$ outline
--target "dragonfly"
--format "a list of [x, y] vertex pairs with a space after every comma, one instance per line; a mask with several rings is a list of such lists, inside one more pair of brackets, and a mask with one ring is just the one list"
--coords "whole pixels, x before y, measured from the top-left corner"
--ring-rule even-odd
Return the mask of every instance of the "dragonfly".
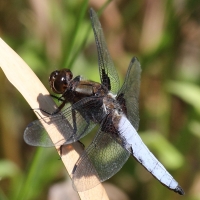
[[[144, 143], [137, 132], [139, 127], [139, 94], [140, 86], [141, 66], [137, 58], [133, 57], [129, 65], [124, 82], [121, 88], [118, 75], [108, 50], [102, 28], [96, 12], [91, 7], [90, 12], [90, 17], [92, 26], [97, 49], [99, 71], [101, 83], [83, 79], [80, 75], [73, 78], [72, 72], [68, 69], [63, 69], [52, 72], [49, 78], [50, 87], [55, 94], [60, 94], [59, 100], [62, 102], [54, 113], [50, 113], [45, 117], [30, 123], [25, 130], [24, 135], [25, 142], [30, 145], [46, 147], [66, 145], [78, 141], [90, 132], [98, 124], [99, 128], [92, 142], [82, 153], [76, 163], [72, 171], [72, 179], [74, 190], [81, 192], [90, 189], [113, 176], [120, 170], [131, 155], [148, 171], [159, 181], [165, 186], [183, 196], [184, 192], [178, 183], [152, 153]], [[47, 133], [48, 132], [52, 133], [58, 128], [64, 138], [53, 143]], [[90, 178], [94, 174], [96, 178]], [[64, 105], [71, 104], [66, 108]]]

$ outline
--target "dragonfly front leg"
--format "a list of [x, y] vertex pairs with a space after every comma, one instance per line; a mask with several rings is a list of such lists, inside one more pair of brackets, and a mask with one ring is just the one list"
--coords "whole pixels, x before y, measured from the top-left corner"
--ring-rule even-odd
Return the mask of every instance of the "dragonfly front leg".
[[[72, 108], [71, 113], [72, 111], [72, 122], [73, 130], [73, 134], [70, 138], [70, 141], [75, 141], [73, 142], [77, 141], [78, 138], [82, 138], [83, 134], [84, 136], [86, 132], [90, 125], [90, 122], [87, 116], [88, 115], [83, 114], [78, 110]], [[78, 118], [77, 115], [77, 110], [79, 113]], [[81, 119], [80, 117], [81, 115]]]
[[52, 94], [50, 94], [50, 96], [58, 100], [59, 101], [63, 101], [61, 102], [65, 101], [65, 98], [64, 100], [62, 96], [60, 97], [56, 96]]
[[77, 127], [76, 118], [76, 112], [73, 108], [72, 110], [72, 117], [73, 125], [74, 133], [78, 132], [77, 131]]
[[[57, 109], [53, 112], [52, 113], [47, 111], [48, 110], [46, 110], [42, 108], [31, 109], [33, 110], [36, 111], [34, 110], [39, 110], [44, 113], [48, 115], [48, 116], [52, 116], [55, 115], [60, 112], [67, 102], [65, 101], [63, 101]], [[38, 112], [37, 114], [40, 116], [40, 115]]]

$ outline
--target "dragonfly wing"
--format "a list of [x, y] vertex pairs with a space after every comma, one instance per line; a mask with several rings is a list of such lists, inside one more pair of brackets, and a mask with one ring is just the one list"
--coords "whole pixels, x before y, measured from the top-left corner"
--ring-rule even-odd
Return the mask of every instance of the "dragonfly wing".
[[117, 96], [117, 98], [120, 103], [124, 109], [124, 112], [129, 120], [136, 130], [138, 130], [139, 126], [139, 105], [138, 101], [139, 95], [140, 85], [141, 67], [139, 62], [137, 58], [135, 56], [131, 61], [126, 75], [124, 83]]
[[49, 136], [44, 127], [40, 121], [41, 120], [36, 120], [32, 122], [26, 127], [26, 128], [24, 132], [24, 141], [28, 144], [33, 146], [50, 147], [54, 146], [53, 142], [52, 141]]
[[[64, 144], [68, 144], [76, 141], [88, 134], [95, 125], [89, 118], [85, 118], [88, 116], [82, 115], [78, 110], [80, 106], [81, 108], [81, 103], [77, 104], [79, 105], [74, 104], [74, 108], [70, 106], [61, 112], [42, 118], [38, 120], [34, 121], [28, 125], [24, 132], [24, 139], [27, 144], [34, 146], [50, 147], [55, 146], [59, 146]], [[55, 130], [57, 130], [61, 133], [62, 137], [56, 139], [58, 140], [54, 143], [52, 142], [49, 136], [54, 134]]]
[[101, 83], [104, 85], [110, 90], [115, 94], [118, 92], [119, 88], [119, 78], [117, 72], [115, 68], [112, 60], [109, 53], [105, 40], [102, 28], [96, 13], [95, 12], [91, 7], [90, 12], [90, 16], [93, 30], [96, 44], [97, 48], [98, 56], [99, 72], [100, 72]]
[[90, 120], [95, 122], [100, 123], [104, 117], [105, 117], [107, 112], [103, 104], [103, 98], [101, 97], [86, 97], [77, 102], [78, 103], [73, 104], [72, 108], [80, 112], [85, 119], [86, 121], [90, 121]]
[[104, 129], [108, 131], [106, 133], [100, 129], [97, 134], [93, 141], [81, 156], [77, 162], [72, 173], [73, 187], [78, 191], [84, 191], [90, 189], [94, 187], [100, 183], [108, 179], [118, 172], [122, 167], [129, 157], [130, 153], [120, 145], [114, 135], [108, 132], [111, 127], [110, 123], [104, 123]]
[[[71, 125], [66, 119], [62, 113], [58, 113], [58, 114], [53, 115], [36, 120], [30, 123], [26, 128], [24, 132], [24, 139], [27, 144], [34, 146], [48, 147], [57, 146], [64, 144], [73, 133], [73, 128]], [[64, 138], [58, 138], [58, 141], [54, 144], [51, 139], [50, 140], [49, 134], [53, 134], [58, 130], [62, 133], [63, 137]], [[66, 109], [68, 110], [63, 111], [63, 113], [66, 113], [70, 111], [70, 109]]]
[[[72, 105], [73, 114], [71, 119], [74, 119], [72, 120], [69, 119], [67, 120], [71, 122], [71, 125], [73, 123], [73, 126], [75, 134], [72, 135], [69, 140], [71, 143], [71, 141], [74, 142], [80, 139], [86, 135], [93, 129], [95, 125], [101, 121], [105, 116], [106, 115], [106, 111], [103, 105], [103, 100], [102, 98], [90, 97], [85, 97], [76, 103]], [[74, 121], [75, 122], [77, 123], [74, 124]]]

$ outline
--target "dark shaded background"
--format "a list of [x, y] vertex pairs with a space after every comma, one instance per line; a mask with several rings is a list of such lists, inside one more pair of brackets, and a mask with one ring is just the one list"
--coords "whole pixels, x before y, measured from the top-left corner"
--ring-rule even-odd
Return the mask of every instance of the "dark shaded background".
[[[101, 17], [101, 21], [104, 31], [108, 47], [120, 77], [122, 83], [124, 79], [129, 62], [133, 56], [138, 56], [142, 66], [142, 73], [140, 97], [140, 124], [139, 133], [146, 144], [176, 179], [185, 190], [186, 194], [183, 198], [164, 187], [139, 165], [133, 158], [129, 159], [120, 172], [108, 181], [106, 185], [109, 195], [114, 195], [109, 199], [141, 199], [182, 199], [187, 200], [200, 199], [200, 94], [200, 0], [179, 0], [175, 1], [169, 0], [131, 0], [115, 0], [107, 3]], [[68, 1], [60, 0], [28, 0], [24, 1], [16, 0], [0, 0], [0, 36], [24, 59], [46, 86], [48, 88], [48, 77], [51, 71], [66, 67], [71, 69], [75, 76], [80, 74], [89, 79], [99, 81], [96, 49], [90, 23], [88, 10], [91, 6], [96, 10], [100, 9], [107, 2], [102, 0], [83, 1], [79, 0]], [[10, 84], [1, 70], [0, 78], [0, 199], [6, 200], [11, 199], [55, 199], [59, 200], [58, 193], [65, 199], [76, 199], [67, 178], [66, 172], [55, 150], [30, 147], [23, 140], [23, 132], [28, 123], [36, 119], [29, 106], [17, 90]], [[84, 139], [85, 145], [90, 143], [94, 133]]]

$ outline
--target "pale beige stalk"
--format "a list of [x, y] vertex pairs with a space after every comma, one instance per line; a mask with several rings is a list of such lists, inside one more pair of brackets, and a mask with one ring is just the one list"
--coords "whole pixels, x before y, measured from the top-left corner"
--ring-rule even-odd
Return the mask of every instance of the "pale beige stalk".
[[[50, 96], [47, 90], [38, 78], [33, 72], [27, 64], [21, 59], [19, 55], [15, 52], [0, 38], [0, 66], [4, 72], [7, 78], [16, 88], [23, 96], [29, 104], [31, 108], [37, 108], [41, 107], [51, 112], [55, 110], [56, 106], [54, 102]], [[83, 151], [79, 143], [75, 143], [69, 146], [65, 146], [62, 150], [62, 160], [69, 174], [71, 174], [73, 168], [78, 158], [80, 153]], [[84, 192], [80, 192], [79, 195], [82, 200], [109, 200], [103, 186], [100, 184], [94, 188]], [[57, 138], [63, 138], [59, 131], [55, 131], [54, 135], [50, 135], [51, 141], [57, 141]], [[41, 112], [37, 112], [42, 116], [43, 116]], [[59, 150], [57, 148], [58, 152], [59, 154]]]

